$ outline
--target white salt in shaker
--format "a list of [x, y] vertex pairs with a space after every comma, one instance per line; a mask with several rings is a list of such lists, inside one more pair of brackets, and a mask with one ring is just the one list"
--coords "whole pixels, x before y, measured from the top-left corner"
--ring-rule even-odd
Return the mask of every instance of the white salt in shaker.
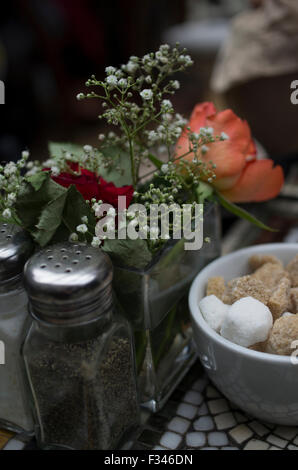
[[23, 361], [21, 355], [21, 346], [28, 326], [27, 322], [31, 323], [27, 307], [27, 296], [22, 284], [22, 276], [24, 264], [33, 252], [34, 248], [33, 242], [28, 234], [16, 226], [5, 223], [0, 223], [0, 427], [14, 431], [31, 433], [33, 429], [33, 421], [29, 403], [29, 388], [26, 383]]

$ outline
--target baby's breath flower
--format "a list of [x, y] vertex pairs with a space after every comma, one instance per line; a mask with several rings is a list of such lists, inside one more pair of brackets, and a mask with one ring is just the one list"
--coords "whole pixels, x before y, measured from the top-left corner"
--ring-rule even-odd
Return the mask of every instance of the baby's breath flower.
[[169, 44], [163, 44], [162, 46], [161, 44], [159, 48], [160, 50], [163, 54], [167, 54], [168, 53], [170, 48]]
[[7, 197], [7, 200], [9, 205], [13, 205], [16, 201], [16, 199], [17, 197], [15, 193], [9, 193]]
[[7, 164], [4, 169], [4, 175], [10, 177], [8, 176], [14, 175], [17, 171], [17, 167], [15, 163], [13, 162], [11, 162]]
[[25, 150], [27, 151], [23, 151], [22, 154], [22, 158], [26, 160], [27, 159], [28, 159], [30, 155], [29, 151]]
[[76, 233], [72, 233], [69, 237], [69, 241], [72, 242], [77, 242], [79, 237], [78, 238], [78, 234]]
[[100, 141], [104, 141], [105, 139], [105, 135], [101, 133], [102, 134], [99, 134], [98, 138]]
[[162, 101], [162, 107], [166, 110], [170, 110], [174, 107], [173, 106], [170, 100], [166, 99]]
[[116, 76], [114, 75], [109, 75], [108, 77], [107, 75], [106, 81], [109, 85], [114, 86], [116, 86], [118, 84], [118, 80]]
[[85, 145], [83, 148], [84, 152], [89, 153], [91, 153], [93, 151], [93, 147], [89, 145]]
[[101, 205], [102, 201], [99, 201], [95, 202], [92, 206], [92, 210], [95, 212], [99, 210]]
[[178, 138], [179, 138], [182, 132], [182, 128], [178, 126], [179, 127], [176, 127], [173, 131], [175, 137]]
[[148, 134], [148, 139], [153, 142], [157, 140], [158, 139], [158, 135], [157, 132], [152, 130], [153, 131], [149, 131]]
[[97, 237], [93, 237], [92, 241], [91, 243], [92, 247], [96, 248], [100, 246], [102, 243], [102, 241]]
[[123, 71], [120, 69], [118, 69], [115, 73], [116, 77], [119, 79], [121, 79], [124, 75]]
[[2, 214], [3, 218], [8, 219], [10, 219], [12, 214], [11, 215], [11, 210], [7, 208], [7, 209], [4, 210]]
[[86, 96], [82, 93], [78, 93], [76, 97], [78, 101], [80, 101], [84, 99], [85, 97]]
[[116, 72], [116, 68], [112, 66], [109, 66], [105, 68], [105, 71], [107, 75], [112, 75]]
[[162, 173], [166, 174], [169, 170], [169, 168], [168, 164], [163, 164], [161, 167], [161, 169]]
[[58, 167], [57, 166], [53, 166], [51, 169], [51, 172], [53, 176], [58, 176], [60, 173], [60, 171]]
[[209, 149], [209, 147], [205, 145], [203, 145], [202, 144], [201, 149], [203, 155], [207, 153]]
[[139, 66], [137, 65], [139, 64], [131, 60], [127, 63], [126, 67], [126, 71], [129, 73], [135, 73]]
[[223, 140], [229, 140], [229, 136], [224, 132], [221, 132], [220, 139], [221, 140], [225, 141]]
[[86, 224], [80, 224], [82, 225], [78, 225], [76, 228], [76, 231], [83, 234], [87, 232], [88, 230], [88, 226], [87, 228]]
[[153, 97], [153, 93], [151, 89], [144, 89], [144, 90], [140, 92], [140, 94], [143, 99], [143, 100], [148, 101], [146, 100], [151, 100]]
[[164, 55], [163, 54], [161, 51], [157, 51], [155, 55], [158, 60], [162, 63], [164, 64], [168, 63], [169, 59]]
[[125, 78], [121, 78], [118, 83], [121, 88], [126, 88], [127, 86], [127, 80]]
[[180, 84], [178, 80], [175, 80], [174, 82], [173, 80], [172, 87], [177, 90], [180, 88]]
[[81, 219], [81, 221], [85, 224], [89, 223], [88, 222], [88, 217], [87, 216], [83, 216]]

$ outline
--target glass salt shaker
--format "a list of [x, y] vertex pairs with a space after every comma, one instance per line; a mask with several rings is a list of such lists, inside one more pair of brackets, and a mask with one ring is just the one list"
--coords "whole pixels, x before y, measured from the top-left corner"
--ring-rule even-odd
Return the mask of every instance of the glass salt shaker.
[[0, 227], [0, 353], [0, 427], [14, 431], [32, 433], [34, 426], [29, 397], [30, 391], [26, 380], [24, 366], [21, 354], [21, 346], [24, 340], [26, 330], [31, 320], [28, 314], [27, 305], [28, 301], [27, 296], [22, 284], [24, 264], [33, 252], [34, 246], [31, 237], [17, 226], [1, 222]]
[[114, 312], [112, 296], [112, 266], [108, 256], [99, 249], [82, 244], [62, 243], [43, 250], [34, 255], [25, 267], [24, 280], [29, 299], [29, 310], [33, 320], [23, 348], [23, 355], [34, 402], [37, 440], [40, 447], [47, 449], [73, 449], [77, 450], [108, 449], [116, 449], [126, 444], [139, 426], [139, 409], [137, 397], [134, 350], [132, 343], [132, 335], [128, 323]]

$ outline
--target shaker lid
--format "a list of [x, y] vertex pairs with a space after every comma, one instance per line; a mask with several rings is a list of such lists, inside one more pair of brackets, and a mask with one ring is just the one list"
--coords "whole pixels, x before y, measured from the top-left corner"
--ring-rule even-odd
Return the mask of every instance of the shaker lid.
[[104, 311], [112, 305], [112, 281], [113, 273], [111, 261], [107, 255], [98, 248], [94, 248], [84, 244], [60, 243], [44, 249], [35, 254], [26, 264], [24, 272], [24, 284], [27, 291], [32, 312], [35, 316], [44, 320], [56, 323], [62, 320], [69, 320], [80, 321], [81, 317], [90, 315], [96, 310]]
[[0, 283], [5, 282], [21, 274], [23, 270], [24, 265], [33, 252], [34, 250], [34, 244], [29, 234], [16, 225], [5, 223], [0, 223]]

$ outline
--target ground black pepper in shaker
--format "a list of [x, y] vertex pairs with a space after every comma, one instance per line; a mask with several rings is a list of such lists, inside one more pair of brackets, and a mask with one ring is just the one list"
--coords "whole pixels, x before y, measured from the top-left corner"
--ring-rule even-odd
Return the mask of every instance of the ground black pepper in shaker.
[[137, 397], [134, 352], [132, 345], [132, 336], [128, 323], [113, 312], [112, 291], [112, 266], [108, 257], [99, 249], [81, 244], [64, 243], [50, 247], [36, 254], [27, 264], [25, 270], [25, 286], [28, 292], [30, 313], [34, 319], [24, 345], [23, 352], [27, 373], [34, 399], [33, 404], [35, 410], [37, 442], [41, 448], [60, 448], [84, 450], [99, 449], [116, 449], [127, 442], [139, 424], [139, 409]]

